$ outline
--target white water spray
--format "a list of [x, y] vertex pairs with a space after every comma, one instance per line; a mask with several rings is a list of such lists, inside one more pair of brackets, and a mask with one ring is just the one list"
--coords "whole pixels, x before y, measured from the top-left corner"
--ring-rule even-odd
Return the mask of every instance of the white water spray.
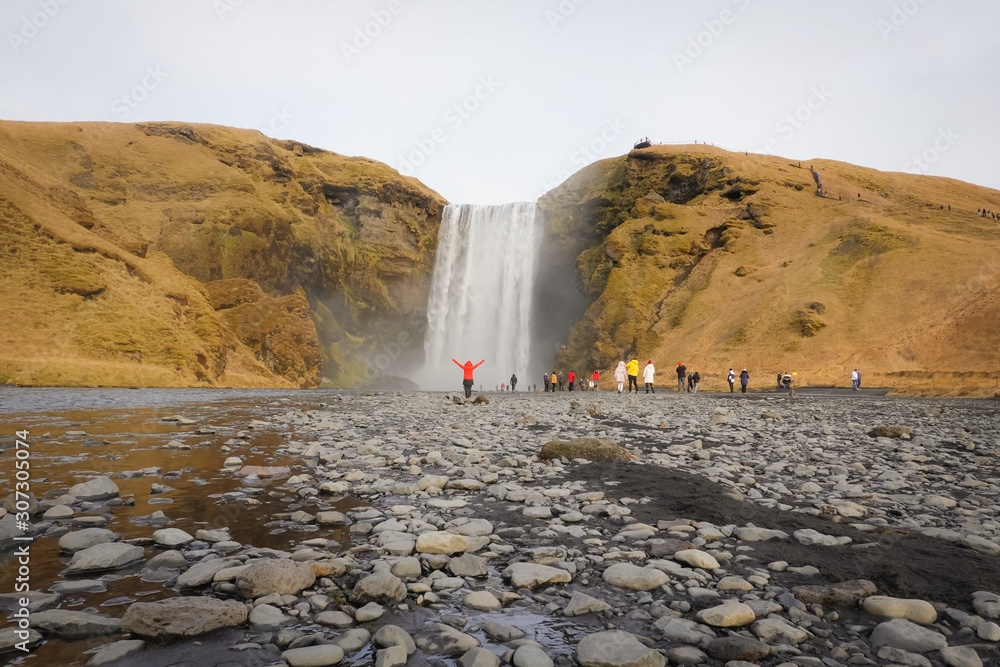
[[437, 252], [428, 305], [428, 327], [425, 339], [425, 365], [416, 381], [423, 389], [461, 389], [462, 371], [452, 363], [452, 357], [460, 362], [485, 360], [485, 364], [476, 370], [475, 383], [491, 388], [517, 374], [522, 389], [527, 387], [529, 375], [531, 303], [541, 237], [537, 206], [533, 203], [516, 203], [497, 206], [462, 205], [445, 207], [439, 232]]

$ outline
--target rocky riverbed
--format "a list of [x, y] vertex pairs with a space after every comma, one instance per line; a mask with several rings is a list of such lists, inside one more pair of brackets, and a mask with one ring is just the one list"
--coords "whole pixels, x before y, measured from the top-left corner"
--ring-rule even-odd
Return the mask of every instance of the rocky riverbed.
[[[227, 489], [202, 498], [214, 511], [193, 521], [172, 513], [170, 504], [116, 531], [113, 518], [138, 503], [121, 489], [136, 474], [111, 462], [88, 482], [41, 490], [32, 528], [37, 547], [58, 541], [58, 569], [31, 595], [31, 654], [7, 652], [13, 664], [50, 664], [60, 645], [59, 664], [122, 665], [435, 665], [543, 667], [553, 666], [766, 665], [1000, 665], [1000, 428], [995, 401], [753, 395], [492, 394], [480, 405], [433, 393], [343, 394], [301, 391], [242, 414], [234, 424], [193, 410], [157, 417], [163, 424], [185, 424], [216, 462], [211, 477]], [[134, 589], [126, 603], [91, 605], [90, 592], [109, 581], [127, 581]], [[139, 470], [150, 496], [177, 494], [159, 472]], [[9, 515], [0, 519], [0, 545], [9, 550], [19, 531]], [[189, 445], [166, 432], [149, 436], [172, 454]], [[9, 620], [0, 632], [0, 646], [18, 642]], [[181, 469], [180, 479], [210, 472]], [[72, 447], [74, 434], [52, 434]], [[8, 594], [0, 602], [9, 611], [16, 604]]]

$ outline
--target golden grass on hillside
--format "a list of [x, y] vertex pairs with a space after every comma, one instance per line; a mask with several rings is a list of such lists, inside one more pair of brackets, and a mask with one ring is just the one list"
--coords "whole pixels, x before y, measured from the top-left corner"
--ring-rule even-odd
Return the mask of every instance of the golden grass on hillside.
[[[799, 163], [772, 156], [736, 154], [701, 145], [644, 149], [590, 166], [541, 199], [552, 232], [566, 238], [596, 238], [580, 251], [581, 279], [596, 298], [557, 362], [561, 366], [612, 368], [619, 358], [633, 354], [669, 369], [680, 360], [710, 376], [746, 366], [757, 377], [771, 377], [779, 371], [797, 371], [815, 384], [840, 384], [851, 368], [862, 367], [869, 373], [978, 371], [992, 373], [1000, 369], [1000, 335], [995, 323], [1000, 315], [1000, 224], [975, 215], [978, 207], [1000, 208], [1000, 193], [954, 180], [886, 173], [826, 160]], [[816, 196], [809, 165], [820, 172], [826, 196]], [[989, 393], [970, 386], [970, 393]]]

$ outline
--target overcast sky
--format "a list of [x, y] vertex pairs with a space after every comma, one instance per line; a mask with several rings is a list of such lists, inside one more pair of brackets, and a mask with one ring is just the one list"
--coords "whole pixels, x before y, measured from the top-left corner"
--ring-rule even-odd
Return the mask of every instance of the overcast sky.
[[832, 158], [881, 169], [948, 176], [1000, 189], [998, 113], [1000, 106], [1000, 3], [995, 0], [642, 0], [364, 0], [4, 0], [0, 8], [0, 119], [49, 121], [187, 121], [246, 127], [342, 153], [372, 157], [417, 177], [454, 203], [500, 203], [533, 199], [594, 159], [623, 154], [642, 135], [659, 142], [709, 142], [731, 149], [771, 153], [799, 159]]

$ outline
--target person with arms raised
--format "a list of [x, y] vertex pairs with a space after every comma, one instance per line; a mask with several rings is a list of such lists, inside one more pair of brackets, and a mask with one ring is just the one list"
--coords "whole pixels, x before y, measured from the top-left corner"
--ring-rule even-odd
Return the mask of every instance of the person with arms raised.
[[471, 360], [467, 360], [465, 364], [461, 364], [454, 358], [451, 360], [463, 370], [463, 385], [466, 398], [470, 398], [473, 385], [473, 371], [485, 362], [485, 359], [474, 365]]

